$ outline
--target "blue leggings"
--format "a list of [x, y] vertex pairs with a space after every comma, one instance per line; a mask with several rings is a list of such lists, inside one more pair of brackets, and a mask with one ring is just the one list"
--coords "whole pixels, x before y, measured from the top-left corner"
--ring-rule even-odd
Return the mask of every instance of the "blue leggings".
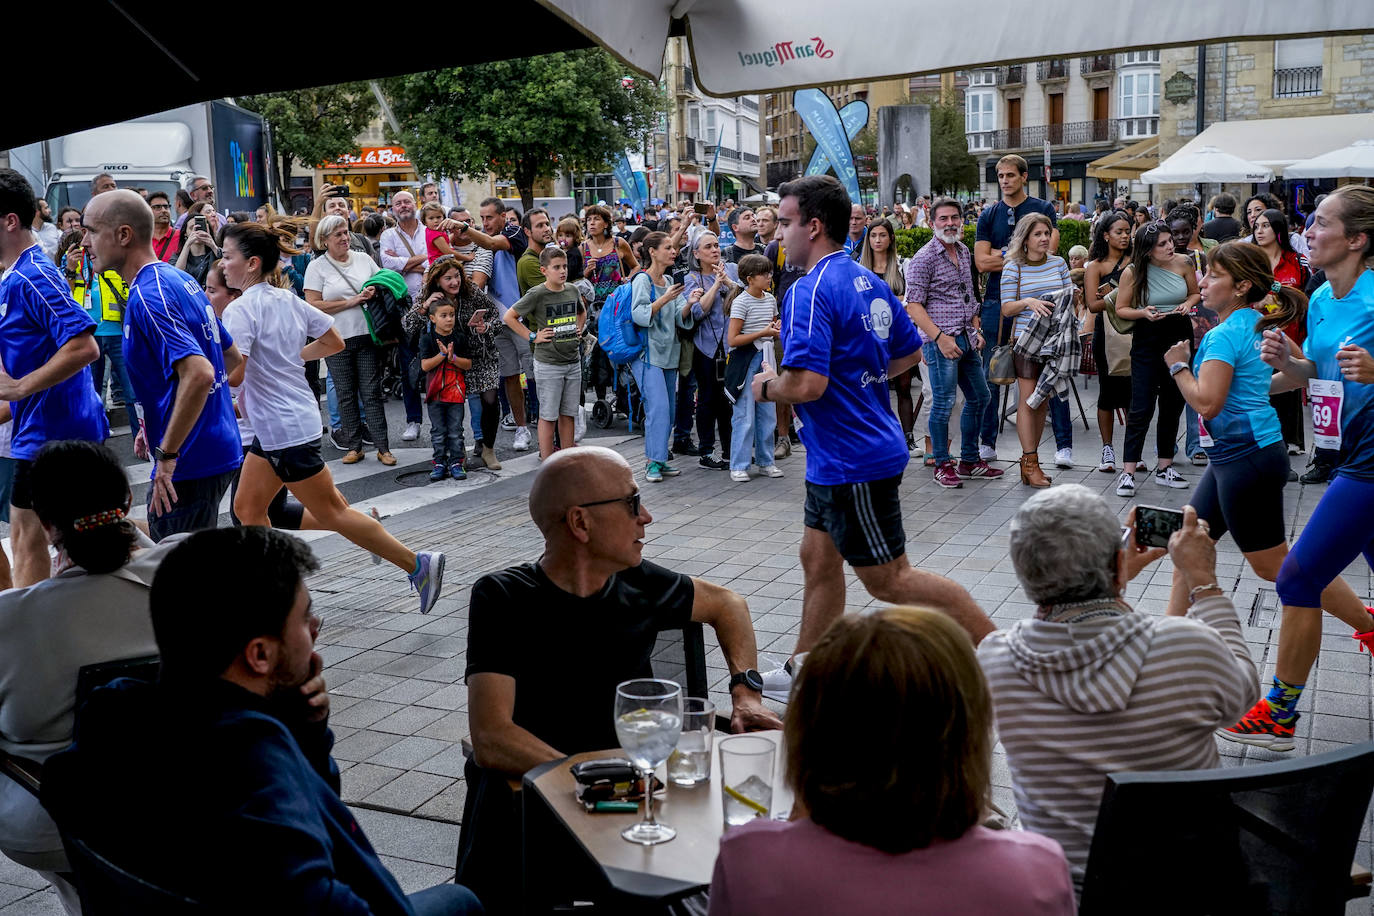
[[1374, 569], [1374, 482], [1356, 480], [1340, 475], [1333, 478], [1306, 526], [1283, 563], [1276, 582], [1276, 590], [1283, 604], [1290, 607], [1320, 608], [1322, 591], [1342, 573], [1358, 554], [1363, 553], [1367, 563]]

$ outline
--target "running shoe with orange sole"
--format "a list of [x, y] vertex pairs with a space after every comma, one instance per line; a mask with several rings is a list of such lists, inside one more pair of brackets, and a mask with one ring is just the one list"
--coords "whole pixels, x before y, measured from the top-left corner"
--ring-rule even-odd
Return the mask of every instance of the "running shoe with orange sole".
[[1273, 721], [1271, 708], [1265, 699], [1261, 698], [1249, 712], [1236, 724], [1228, 728], [1215, 730], [1218, 736], [1229, 741], [1263, 748], [1273, 751], [1290, 751], [1294, 749], [1294, 727], [1297, 721], [1297, 715], [1287, 726]]

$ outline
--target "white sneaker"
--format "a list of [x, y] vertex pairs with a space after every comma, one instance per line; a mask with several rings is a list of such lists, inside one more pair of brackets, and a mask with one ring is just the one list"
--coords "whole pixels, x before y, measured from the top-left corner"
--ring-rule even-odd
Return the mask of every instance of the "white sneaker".
[[[789, 699], [795, 672], [799, 670], [805, 659], [805, 653], [802, 653], [789, 662], [770, 670], [761, 672], [764, 696], [777, 702], [786, 703]], [[791, 664], [792, 672], [788, 671], [787, 664]]]
[[984, 445], [979, 445], [979, 456], [981, 460], [988, 461], [992, 461], [997, 459], [996, 448]]
[[514, 437], [513, 448], [517, 451], [526, 451], [530, 449], [531, 445], [531, 435], [527, 426], [516, 429]]
[[784, 472], [779, 469], [775, 464], [770, 464], [759, 468], [759, 472], [764, 476], [771, 478], [779, 478], [784, 477]]
[[1130, 498], [1135, 496], [1136, 488], [1134, 478], [1131, 473], [1123, 471], [1118, 481], [1116, 491], [1117, 495]]
[[580, 443], [586, 431], [587, 425], [587, 410], [585, 406], [579, 404], [574, 419], [574, 443]]
[[1157, 469], [1154, 475], [1155, 482], [1163, 486], [1176, 489], [1181, 489], [1189, 487], [1188, 481], [1171, 465], [1164, 468]]
[[730, 479], [735, 482], [747, 482], [751, 479], [747, 470], [730, 470]]
[[417, 440], [419, 436], [421, 427], [419, 423], [410, 422], [406, 425], [402, 437], [403, 440], [408, 442]]
[[1105, 473], [1114, 473], [1116, 460], [1113, 445], [1107, 444], [1102, 447], [1102, 459], [1101, 463], [1096, 470]]
[[1055, 456], [1055, 463], [1057, 467], [1064, 468], [1073, 468], [1072, 452], [1072, 448], [1064, 448], [1056, 451]]

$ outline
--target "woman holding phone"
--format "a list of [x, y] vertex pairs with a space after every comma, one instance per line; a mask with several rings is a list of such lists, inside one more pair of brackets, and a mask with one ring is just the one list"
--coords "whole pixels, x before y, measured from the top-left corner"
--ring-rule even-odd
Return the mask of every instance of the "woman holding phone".
[[498, 405], [499, 357], [495, 341], [500, 322], [497, 316], [501, 308], [484, 292], [473, 285], [461, 262], [452, 257], [437, 259], [426, 274], [417, 311], [427, 312], [430, 307], [441, 300], [451, 302], [456, 308], [456, 328], [466, 328], [471, 368], [465, 372], [467, 393], [481, 396], [482, 462], [491, 470], [502, 469], [490, 444], [495, 442], [501, 413]]
[[1221, 737], [1278, 750], [1292, 749], [1297, 702], [1321, 645], [1323, 609], [1350, 625], [1362, 649], [1374, 649], [1374, 620], [1340, 575], [1361, 554], [1374, 567], [1374, 356], [1374, 269], [1374, 188], [1348, 185], [1331, 193], [1318, 207], [1307, 237], [1310, 264], [1325, 272], [1326, 282], [1313, 293], [1307, 319], [1308, 336], [1301, 352], [1281, 330], [1266, 330], [1261, 349], [1262, 360], [1275, 370], [1270, 391], [1276, 393], [1306, 386], [1313, 403], [1314, 445], [1339, 450], [1341, 464], [1278, 573], [1275, 587], [1284, 608], [1274, 684], [1264, 702]]
[[677, 256], [676, 248], [664, 232], [652, 232], [645, 238], [643, 247], [649, 258], [649, 268], [632, 276], [632, 314], [635, 325], [648, 331], [644, 353], [629, 364], [643, 401], [645, 414], [646, 481], [661, 482], [665, 476], [677, 476], [681, 471], [668, 464], [669, 440], [672, 432], [680, 354], [679, 329], [693, 329], [692, 306], [701, 298], [702, 290], [693, 293], [692, 301], [683, 297], [683, 285], [663, 276]]

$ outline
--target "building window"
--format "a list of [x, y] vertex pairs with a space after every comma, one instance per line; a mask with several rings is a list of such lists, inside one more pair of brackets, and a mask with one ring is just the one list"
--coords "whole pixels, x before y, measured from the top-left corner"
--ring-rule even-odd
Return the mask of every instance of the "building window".
[[995, 77], [996, 71], [991, 69], [978, 70], [970, 71], [968, 75], [968, 85], [972, 87], [975, 86], [991, 86], [995, 85]]
[[995, 129], [994, 91], [989, 90], [968, 90], [965, 95], [966, 103], [966, 133], [973, 134], [990, 132]]
[[717, 112], [712, 108], [706, 109], [706, 128], [707, 134], [705, 138], [708, 142], [715, 142], [716, 138]]
[[1158, 132], [1159, 94], [1160, 77], [1158, 72], [1139, 71], [1121, 75], [1119, 83], [1119, 110], [1122, 123], [1122, 136], [1128, 138], [1155, 136]]
[[690, 106], [688, 114], [688, 137], [700, 137], [701, 133], [700, 126], [700, 109], [694, 106]]
[[1323, 37], [1275, 41], [1274, 46], [1274, 87], [1273, 94], [1275, 98], [1287, 98], [1317, 96], [1322, 94], [1322, 79], [1324, 48]]
[[1128, 66], [1146, 64], [1158, 64], [1160, 61], [1160, 50], [1151, 50], [1129, 51], [1122, 54], [1122, 66]]

